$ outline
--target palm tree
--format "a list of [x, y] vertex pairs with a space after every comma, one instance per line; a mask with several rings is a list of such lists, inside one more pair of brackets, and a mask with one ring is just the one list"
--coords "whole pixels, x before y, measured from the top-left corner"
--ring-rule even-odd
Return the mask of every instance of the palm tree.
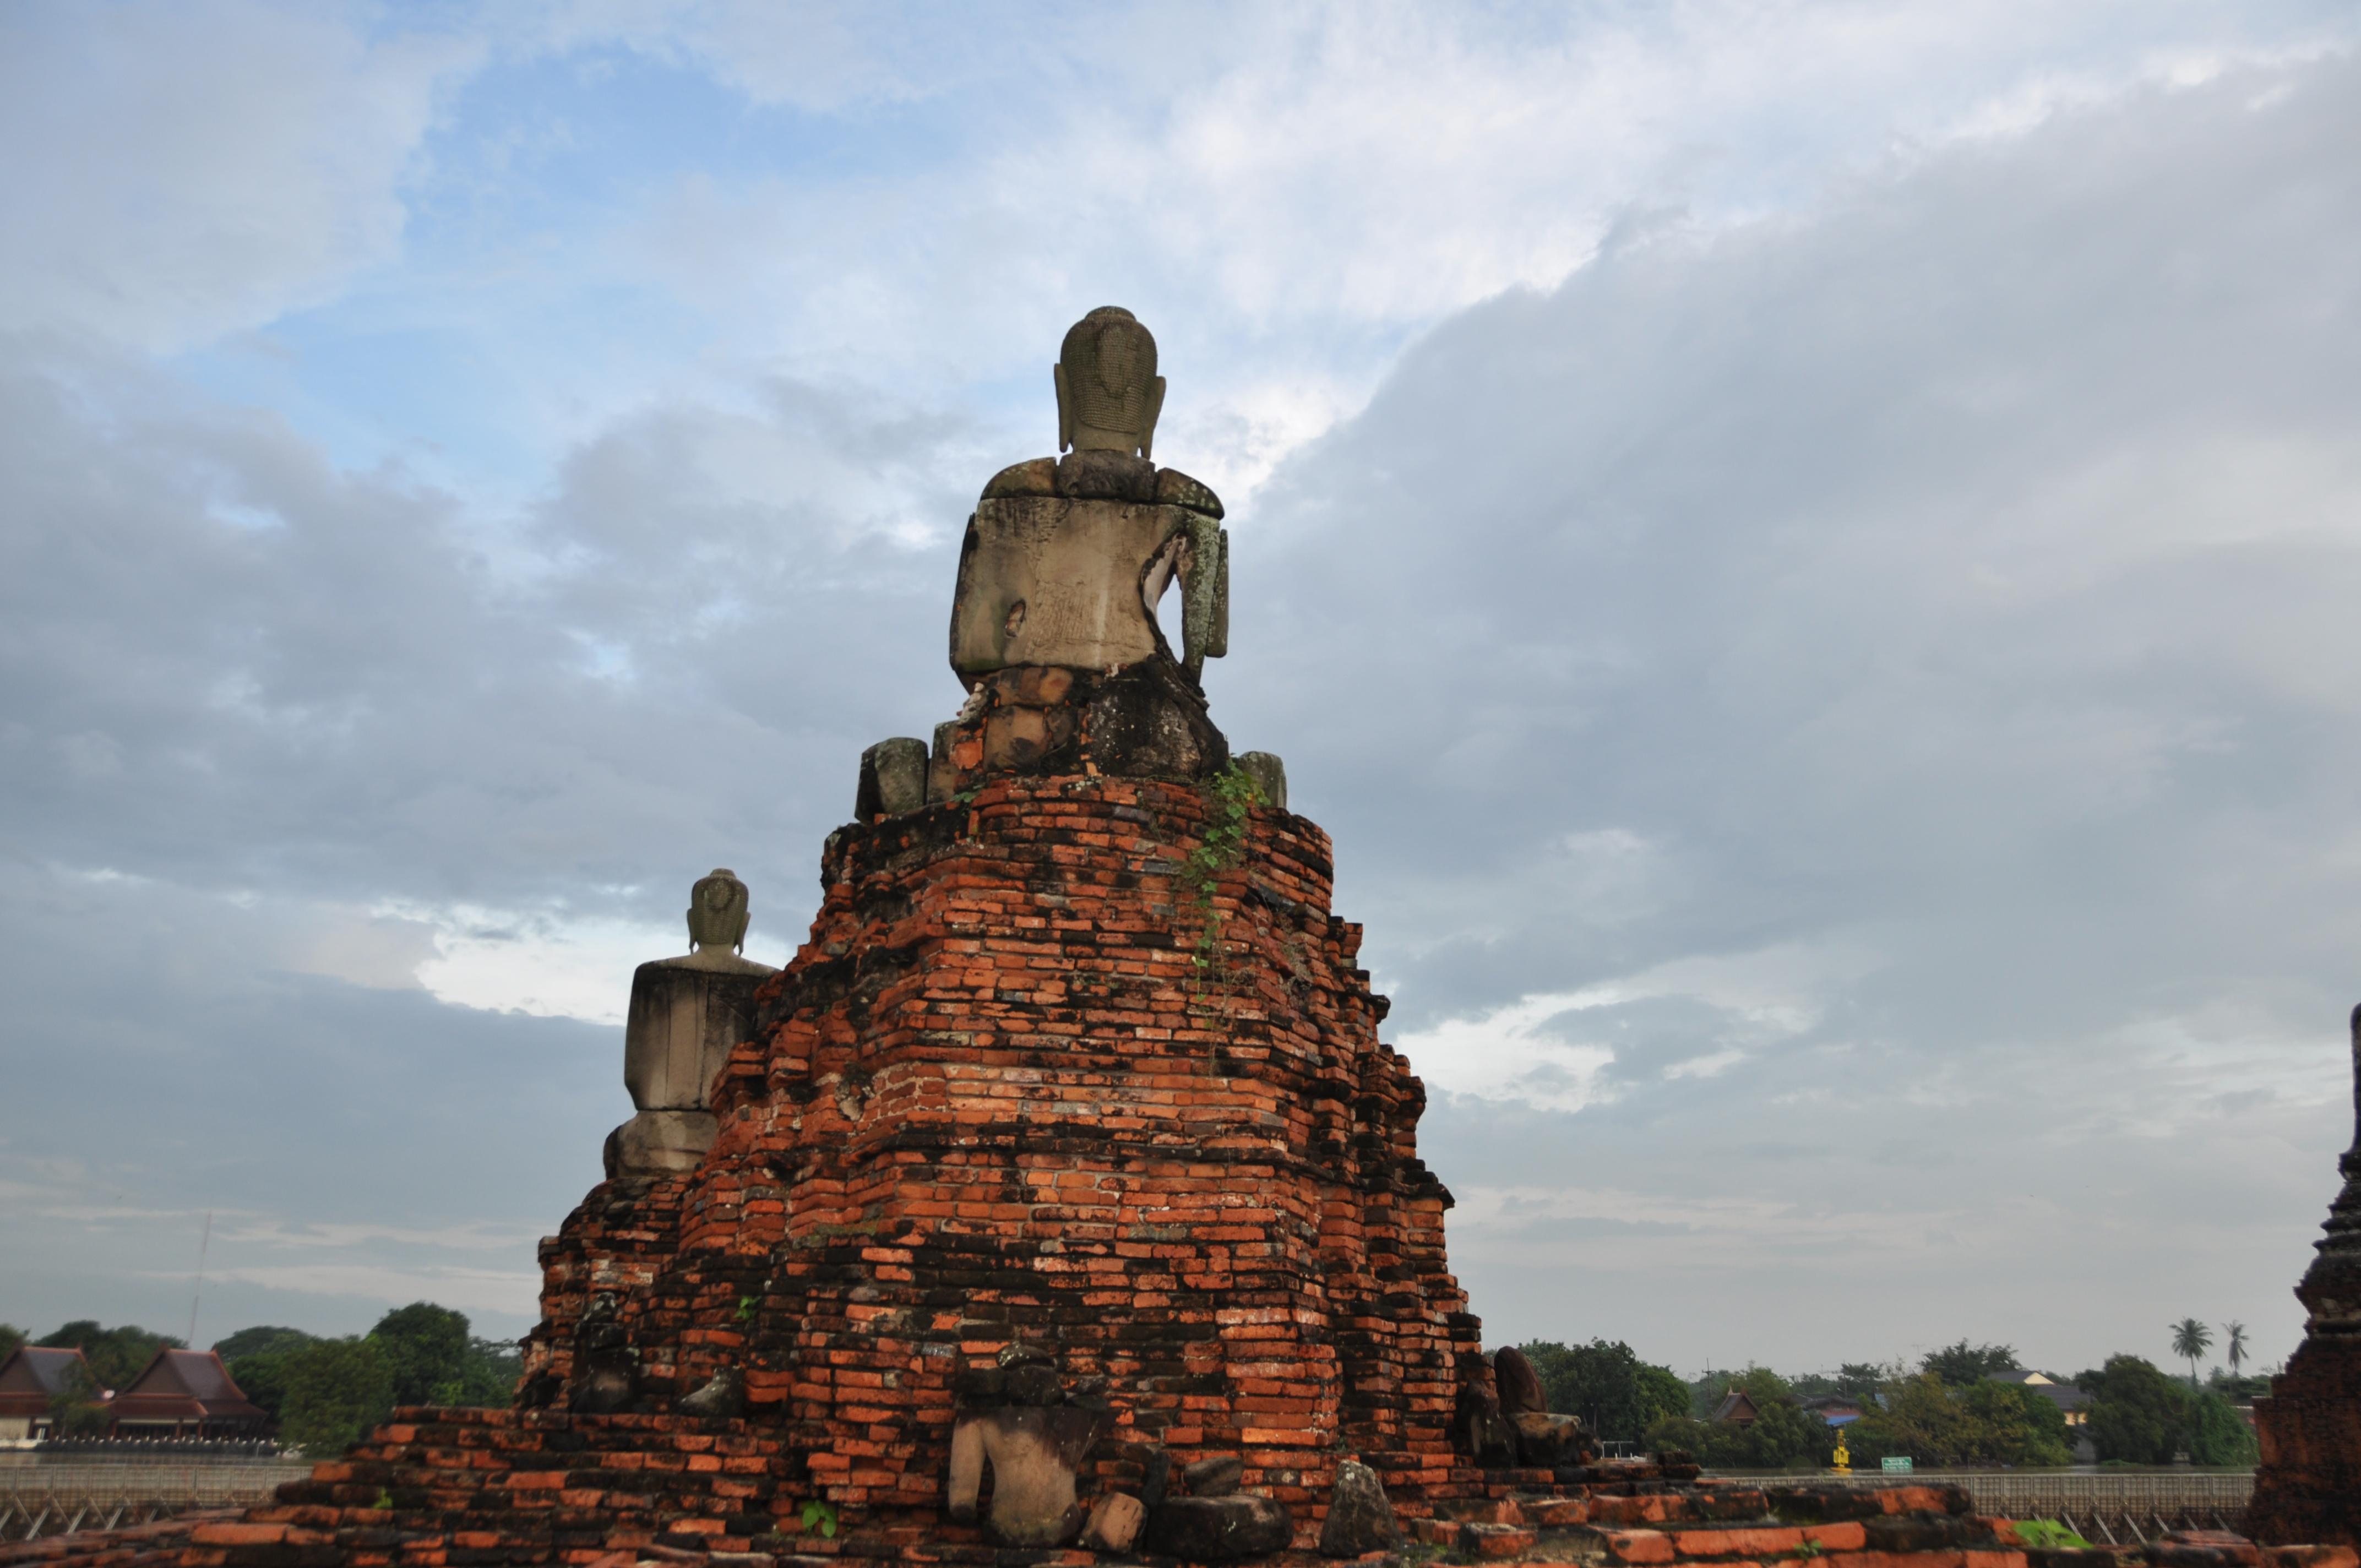
[[2233, 1376], [2237, 1376], [2242, 1365], [2248, 1357], [2245, 1329], [2242, 1322], [2233, 1321], [2224, 1325], [2226, 1336], [2225, 1354]]
[[2197, 1387], [2196, 1363], [2211, 1345], [2213, 1337], [2210, 1329], [2191, 1316], [2171, 1326], [2173, 1332], [2172, 1347], [2174, 1354], [2189, 1359], [2191, 1366], [2191, 1379], [2192, 1389]]

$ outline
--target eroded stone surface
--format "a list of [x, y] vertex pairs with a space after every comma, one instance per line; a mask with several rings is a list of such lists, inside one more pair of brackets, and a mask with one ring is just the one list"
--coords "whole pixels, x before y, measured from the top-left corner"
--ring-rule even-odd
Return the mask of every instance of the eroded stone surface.
[[1355, 1461], [1339, 1464], [1317, 1549], [1329, 1557], [1353, 1557], [1374, 1552], [1399, 1552], [1407, 1542], [1376, 1471]]
[[1270, 1498], [1245, 1493], [1213, 1497], [1169, 1497], [1150, 1515], [1143, 1545], [1148, 1552], [1200, 1563], [1229, 1561], [1268, 1554], [1288, 1546], [1292, 1535], [1292, 1519], [1284, 1506]]
[[1071, 1408], [1024, 1406], [963, 1414], [953, 1431], [950, 1456], [948, 1498], [950, 1517], [956, 1521], [973, 1519], [983, 1470], [989, 1464], [994, 1484], [989, 1524], [994, 1539], [1014, 1547], [1060, 1546], [1076, 1538], [1083, 1522], [1076, 1494], [1076, 1469], [1083, 1455], [1112, 1421], [1107, 1412]]

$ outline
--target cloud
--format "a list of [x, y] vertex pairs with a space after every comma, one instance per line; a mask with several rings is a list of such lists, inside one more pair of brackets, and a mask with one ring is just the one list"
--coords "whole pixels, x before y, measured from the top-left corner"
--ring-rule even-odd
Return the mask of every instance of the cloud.
[[401, 188], [433, 119], [438, 90], [479, 53], [463, 39], [412, 33], [372, 37], [357, 9], [235, 3], [10, 6], [0, 37], [0, 164], [11, 192], [10, 237], [0, 248], [0, 326], [80, 330], [154, 348], [180, 348], [324, 301], [399, 247], [406, 212]]
[[[2361, 774], [2351, 683], [2361, 638], [2344, 608], [2361, 585], [2361, 471], [2352, 442], [2361, 187], [2349, 162], [2361, 66], [2344, 59], [2216, 74], [1911, 159], [1804, 212], [1729, 229], [1675, 225], [1594, 260], [1551, 292], [1515, 291], [1450, 320], [1412, 347], [1365, 411], [1282, 466], [1234, 535], [1237, 630], [1214, 703], [1232, 733], [1287, 752], [1295, 801], [1337, 838], [1343, 912], [1362, 920], [1412, 1065], [1438, 1090], [1426, 1157], [1473, 1204], [1454, 1219], [1454, 1259], [1501, 1332], [1736, 1334], [1735, 1299], [1797, 1360], [1875, 1349], [1814, 1308], [1843, 1278], [1929, 1338], [2017, 1336], [2060, 1365], [2132, 1348], [2155, 1299], [2266, 1325], [2284, 1354], [2298, 1324], [2283, 1299], [2330, 1188], [2349, 1085], [2343, 1032], [2361, 914], [2347, 781]], [[1640, 1234], [1552, 1241], [1497, 1195], [1611, 1191], [1627, 1219], [1739, 1193], [1770, 1210], [1693, 1220], [1693, 1247]], [[1742, 1296], [1695, 1288], [1717, 1269]], [[2207, 1257], [2202, 1286], [2170, 1260]]]

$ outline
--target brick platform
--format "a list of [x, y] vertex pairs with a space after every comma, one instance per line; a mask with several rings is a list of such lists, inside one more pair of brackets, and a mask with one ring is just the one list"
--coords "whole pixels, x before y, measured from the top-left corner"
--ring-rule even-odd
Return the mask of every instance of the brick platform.
[[840, 830], [824, 856], [825, 900], [807, 943], [760, 995], [763, 1038], [738, 1049], [715, 1092], [722, 1135], [703, 1168], [688, 1177], [601, 1184], [544, 1251], [545, 1321], [528, 1347], [528, 1387], [554, 1404], [578, 1379], [585, 1319], [629, 1343], [644, 1403], [658, 1409], [730, 1365], [744, 1371], [752, 1424], [777, 1433], [786, 1476], [843, 1509], [848, 1532], [936, 1530], [959, 1383], [1017, 1340], [1051, 1352], [1070, 1385], [1112, 1403], [1116, 1427], [1092, 1462], [1100, 1482], [1136, 1480], [1149, 1443], [1182, 1463], [1207, 1453], [1246, 1455], [1246, 1486], [1285, 1501], [1310, 1543], [1339, 1457], [1357, 1452], [1406, 1505], [1480, 1494], [1482, 1475], [1453, 1454], [1448, 1428], [1479, 1333], [1444, 1258], [1444, 1190], [1415, 1156], [1422, 1086], [1376, 1033], [1386, 1006], [1354, 964], [1361, 930], [1330, 914], [1330, 841], [1304, 818], [1256, 807], [1235, 862], [1192, 881], [1184, 869], [1204, 839], [1208, 797], [1189, 784], [1087, 777], [998, 777], [961, 800]]

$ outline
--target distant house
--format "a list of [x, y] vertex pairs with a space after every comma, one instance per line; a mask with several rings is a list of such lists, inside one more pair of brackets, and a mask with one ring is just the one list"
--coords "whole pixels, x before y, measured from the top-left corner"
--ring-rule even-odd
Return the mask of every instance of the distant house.
[[1840, 1395], [1806, 1397], [1799, 1402], [1803, 1410], [1817, 1414], [1830, 1427], [1839, 1427], [1860, 1419], [1864, 1411], [1857, 1398]]
[[247, 1400], [215, 1352], [160, 1348], [141, 1373], [110, 1401], [115, 1435], [121, 1437], [224, 1437], [257, 1433], [269, 1419], [264, 1411]]
[[[95, 1389], [95, 1378], [88, 1376], [88, 1364], [80, 1348], [45, 1348], [27, 1345], [18, 1347], [0, 1365], [0, 1441], [21, 1441], [47, 1436], [53, 1425], [53, 1402], [76, 1388]], [[73, 1376], [78, 1368], [84, 1376]]]
[[1708, 1418], [1711, 1422], [1730, 1421], [1743, 1427], [1751, 1426], [1759, 1417], [1759, 1409], [1752, 1398], [1741, 1389], [1732, 1388]]
[[2059, 1381], [2040, 1372], [2018, 1370], [1992, 1374], [1992, 1380], [2013, 1384], [2047, 1398], [2059, 1408], [2067, 1426], [2077, 1426], [2086, 1422], [2091, 1396], [2073, 1384]]

